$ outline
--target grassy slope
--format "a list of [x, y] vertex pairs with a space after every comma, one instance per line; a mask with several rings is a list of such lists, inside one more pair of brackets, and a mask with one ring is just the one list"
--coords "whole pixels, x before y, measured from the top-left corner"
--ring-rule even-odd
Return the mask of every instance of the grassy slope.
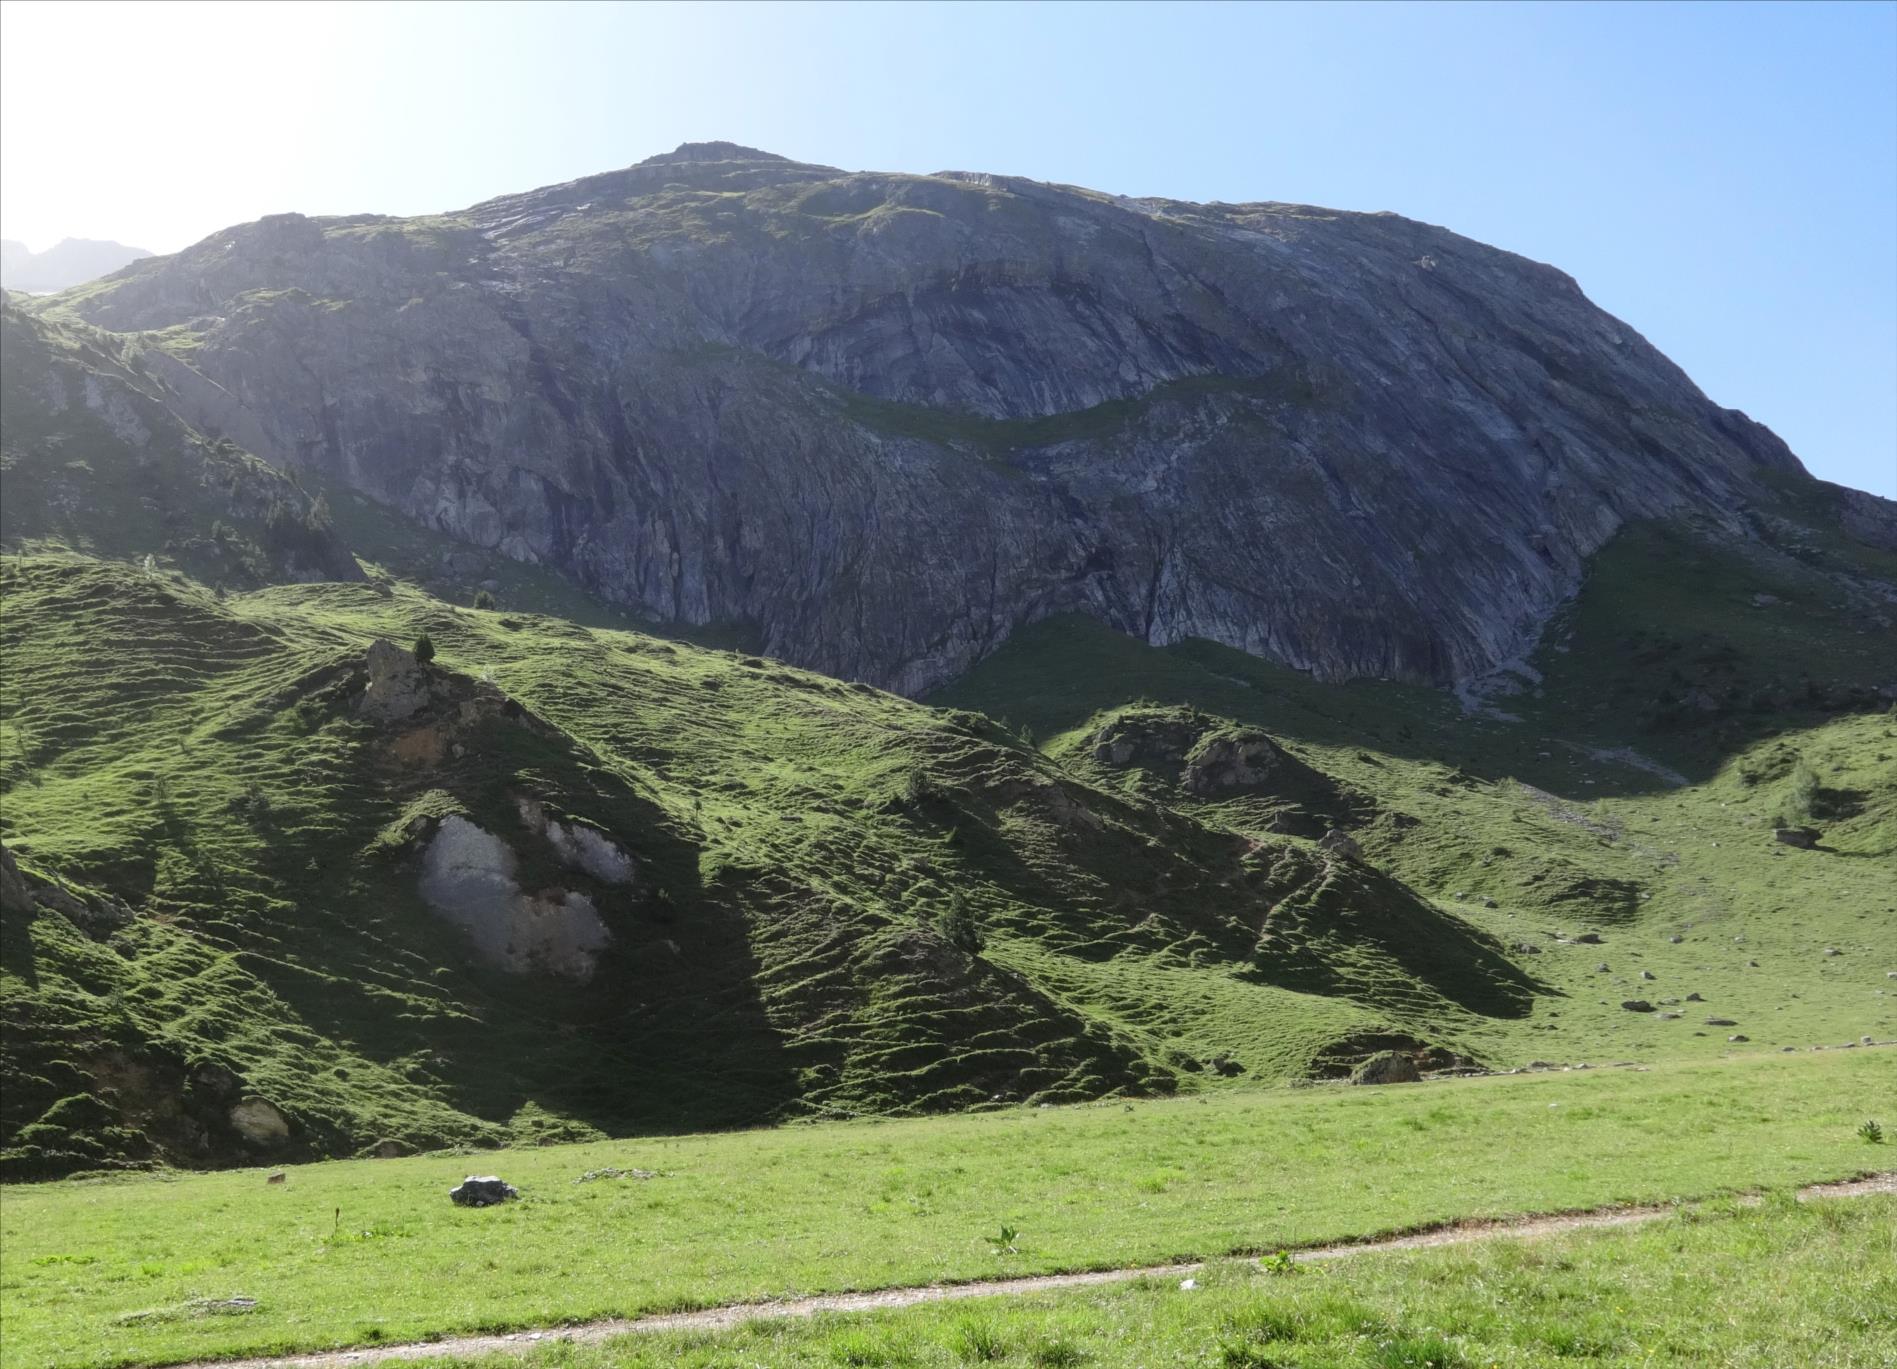
[[[742, 657], [554, 619], [464, 610], [388, 584], [286, 586], [218, 599], [188, 581], [57, 554], [5, 559], [4, 831], [31, 868], [112, 893], [148, 912], [106, 942], [50, 914], [7, 932], [7, 1163], [22, 1176], [149, 1160], [228, 1163], [247, 1154], [196, 1082], [215, 1065], [292, 1116], [292, 1155], [640, 1131], [1207, 1087], [1304, 1074], [1342, 1040], [1398, 1031], [1497, 1063], [1690, 1057], [1897, 1035], [1892, 879], [1897, 841], [1897, 729], [1861, 695], [1887, 663], [1887, 631], [1810, 564], [1850, 548], [1738, 554], [1654, 528], [1617, 543], [1538, 659], [1541, 683], [1473, 716], [1440, 692], [1372, 681], [1334, 688], [1203, 642], [1157, 651], [1071, 619], [1031, 628], [944, 700], [1033, 726], [1040, 752], [987, 723]], [[634, 892], [600, 890], [621, 954], [583, 991], [483, 970], [419, 902], [412, 823], [459, 809], [517, 844], [537, 878], [571, 884], [520, 832], [512, 800], [527, 792], [619, 836], [646, 871]], [[373, 634], [406, 641], [426, 627], [451, 671], [487, 676], [553, 727], [470, 734], [467, 756], [408, 764], [395, 738], [352, 718], [346, 682]], [[1145, 717], [1211, 738], [1262, 725], [1311, 768], [1287, 791], [1207, 801], [1181, 788], [1176, 771], [1096, 761], [1098, 729]], [[1369, 865], [1329, 860], [1279, 829], [1327, 794], [1346, 808]], [[1823, 807], [1828, 851], [1775, 846], [1766, 828], [1781, 809]], [[986, 958], [971, 961], [933, 930], [959, 896], [989, 928]], [[394, 526], [375, 536], [422, 562], [440, 549]], [[1621, 1011], [1636, 996], [1682, 1017]], [[1655, 777], [1656, 762], [1693, 778], [1685, 788]], [[1554, 936], [1598, 929], [1601, 947]]]
[[[218, 598], [189, 581], [78, 557], [32, 554], [4, 559], [6, 838], [29, 867], [117, 895], [146, 914], [101, 942], [50, 913], [8, 933], [6, 1117], [16, 1175], [162, 1157], [185, 1163], [241, 1157], [200, 1084], [221, 1068], [292, 1117], [298, 1154], [348, 1153], [388, 1140], [419, 1147], [544, 1132], [635, 1131], [1157, 1091], [1213, 1079], [1201, 1062], [1228, 1053], [1253, 1077], [1295, 1075], [1340, 1035], [1394, 1027], [1446, 1036], [1528, 1008], [1533, 984], [1493, 943], [1384, 878], [1285, 841], [1260, 842], [1085, 785], [989, 723], [744, 657], [523, 615], [452, 609], [419, 593], [372, 584], [284, 586]], [[536, 882], [589, 889], [606, 911], [617, 951], [586, 989], [484, 970], [418, 899], [415, 832], [457, 810], [514, 843]], [[377, 730], [350, 711], [363, 649], [377, 633], [407, 642], [426, 628], [464, 690], [484, 674], [546, 724]], [[635, 890], [599, 888], [551, 865], [515, 815], [522, 794], [614, 834], [642, 864]], [[1273, 908], [1378, 917], [1384, 939], [1353, 957], [1289, 936], [1261, 955], [1257, 924]], [[959, 897], [988, 927], [988, 951], [973, 960], [933, 929]], [[413, 752], [452, 738], [463, 754]]]
[[[1166, 718], [1211, 734], [1238, 724], [1265, 729], [1307, 764], [1375, 801], [1376, 817], [1353, 831], [1371, 862], [1505, 943], [1548, 989], [1527, 1018], [1471, 1022], [1459, 1036], [1499, 1061], [1686, 1057], [1897, 1035], [1897, 876], [1897, 721], [1872, 687], [1897, 681], [1897, 641], [1887, 613], [1813, 570], [1813, 560], [1866, 577], [1889, 577], [1888, 556], [1807, 533], [1785, 539], [1804, 556], [1724, 545], [1671, 528], [1633, 528], [1598, 559], [1586, 589], [1550, 631], [1531, 665], [1538, 680], [1471, 713], [1447, 694], [1394, 683], [1318, 684], [1287, 670], [1199, 641], [1157, 650], [1073, 618], [1030, 627], [935, 703], [983, 710], [1032, 731], [1046, 753], [1093, 782], [1158, 798], [1245, 834], [1272, 830], [1282, 810], [1264, 798], [1198, 799], [1149, 767], [1105, 765], [1094, 758], [1096, 737], [1130, 721]], [[1824, 851], [1796, 851], [1774, 843], [1770, 828], [1782, 815], [1824, 828]], [[1619, 1009], [1633, 997], [1685, 1014], [1676, 1021]], [[1815, 798], [1797, 792], [1801, 760], [1816, 782]], [[1555, 939], [1597, 930], [1601, 946]]]
[[[442, 1195], [469, 1167], [454, 1155], [298, 1166], [283, 1185], [265, 1186], [261, 1171], [65, 1182], [7, 1189], [0, 1214], [7, 1258], [0, 1290], [9, 1364], [87, 1366], [425, 1336], [818, 1291], [1258, 1252], [1464, 1217], [1687, 1197], [1845, 1176], [1876, 1167], [1884, 1152], [1853, 1134], [1866, 1110], [1891, 1101], [1892, 1052], [1881, 1049], [1659, 1067], [1455, 1080], [1384, 1090], [1249, 1089], [1205, 1097], [519, 1150], [482, 1159], [524, 1190], [522, 1202], [484, 1211], [453, 1208]], [[193, 1301], [254, 1297], [254, 1312], [217, 1316]], [[986, 1237], [1005, 1224], [1017, 1228], [1019, 1254], [997, 1257]], [[657, 1177], [580, 1179], [607, 1166], [657, 1171]]]
[[585, 1349], [549, 1346], [522, 1357], [445, 1358], [443, 1364], [705, 1369], [775, 1366], [1099, 1366], [1103, 1369], [1202, 1364], [1238, 1369], [1524, 1369], [1585, 1363], [1634, 1369], [1654, 1365], [1721, 1365], [1736, 1369], [1876, 1369], [1897, 1359], [1897, 1198], [1795, 1204], [1778, 1195], [1760, 1209], [1713, 1203], [1633, 1231], [1584, 1232], [1550, 1241], [1496, 1241], [1469, 1248], [1376, 1255], [1281, 1276], [1248, 1262], [1213, 1265], [1186, 1291], [1173, 1280], [1153, 1280], [1096, 1291], [1055, 1293], [752, 1325], [720, 1335], [636, 1335]]

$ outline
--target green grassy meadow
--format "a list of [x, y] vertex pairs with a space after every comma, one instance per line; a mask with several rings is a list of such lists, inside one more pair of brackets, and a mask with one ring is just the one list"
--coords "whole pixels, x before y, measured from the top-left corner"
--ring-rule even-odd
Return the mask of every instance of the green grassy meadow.
[[[404, 1340], [830, 1291], [1250, 1254], [1478, 1217], [1695, 1198], [1846, 1177], [1887, 1167], [1885, 1150], [1855, 1134], [1860, 1122], [1897, 1103], [1897, 1053], [1865, 1049], [1715, 1062], [1437, 1081], [1407, 1086], [1248, 1089], [1161, 1101], [1018, 1109], [973, 1116], [841, 1124], [293, 1167], [279, 1186], [254, 1169], [9, 1186], [0, 1197], [7, 1365], [103, 1366]], [[452, 1207], [445, 1190], [468, 1172], [498, 1172], [523, 1190], [520, 1202], [478, 1211]], [[255, 1298], [254, 1311], [218, 1315], [205, 1300]], [[998, 1253], [988, 1238], [1013, 1226], [1018, 1253]], [[584, 1177], [607, 1168], [652, 1176]]]
[[1757, 1209], [1721, 1202], [1687, 1206], [1655, 1225], [1529, 1241], [1501, 1239], [1457, 1249], [1380, 1253], [1280, 1274], [1253, 1261], [1214, 1263], [1187, 1290], [1175, 1279], [1150, 1279], [1104, 1289], [991, 1298], [873, 1313], [823, 1314], [808, 1322], [757, 1322], [719, 1334], [641, 1333], [590, 1346], [552, 1345], [529, 1353], [445, 1358], [436, 1363], [534, 1369], [750, 1369], [754, 1366], [1022, 1366], [1051, 1369], [1202, 1365], [1230, 1369], [1550, 1369], [1579, 1363], [1617, 1367], [1720, 1365], [1735, 1369], [1875, 1369], [1897, 1361], [1897, 1198], [1796, 1203], [1778, 1193]]

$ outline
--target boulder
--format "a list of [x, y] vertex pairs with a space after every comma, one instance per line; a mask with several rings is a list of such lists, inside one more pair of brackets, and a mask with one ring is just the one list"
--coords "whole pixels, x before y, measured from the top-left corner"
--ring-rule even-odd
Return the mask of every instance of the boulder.
[[1738, 1025], [1736, 1020], [1723, 1017], [1709, 1017], [1705, 1019], [1705, 1025], [1712, 1026], [1728, 1027]]
[[1205, 739], [1194, 748], [1181, 775], [1182, 786], [1190, 793], [1209, 798], [1234, 793], [1253, 791], [1268, 787], [1287, 755], [1264, 733], [1247, 732], [1233, 736], [1222, 736]]
[[228, 1114], [230, 1124], [248, 1141], [261, 1146], [277, 1146], [289, 1138], [289, 1126], [281, 1113], [271, 1104], [263, 1099], [247, 1098], [230, 1107]]
[[496, 1176], [466, 1176], [461, 1184], [450, 1190], [449, 1196], [456, 1205], [472, 1207], [484, 1207], [519, 1198], [518, 1189]]
[[1339, 829], [1333, 828], [1327, 831], [1318, 843], [1320, 849], [1332, 855], [1345, 859], [1358, 860], [1362, 859], [1362, 852], [1359, 844], [1353, 837]]
[[1580, 934], [1571, 939], [1576, 944], [1596, 945], [1602, 944], [1603, 939], [1599, 933], [1589, 931]]
[[373, 721], [386, 724], [401, 721], [413, 715], [429, 702], [430, 690], [426, 671], [416, 660], [413, 654], [380, 637], [370, 645], [366, 659], [370, 682], [357, 704], [357, 713]]
[[1620, 1006], [1624, 1010], [1635, 1012], [1654, 1012], [1654, 1005], [1646, 1000], [1633, 999], [1623, 1001]]
[[1350, 1077], [1350, 1083], [1358, 1085], [1389, 1084], [1420, 1081], [1421, 1075], [1413, 1059], [1407, 1054], [1392, 1049], [1375, 1053], [1358, 1065]]
[[1789, 827], [1774, 829], [1775, 842], [1800, 849], [1813, 849], [1821, 838], [1822, 834], [1821, 830], [1805, 827]]

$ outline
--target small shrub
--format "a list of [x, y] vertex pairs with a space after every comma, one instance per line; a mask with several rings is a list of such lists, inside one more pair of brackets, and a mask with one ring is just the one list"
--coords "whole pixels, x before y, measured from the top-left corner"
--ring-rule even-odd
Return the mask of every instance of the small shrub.
[[417, 639], [413, 648], [413, 655], [418, 664], [426, 665], [434, 660], [436, 653], [435, 646], [427, 632], [423, 632]]
[[486, 589], [481, 589], [473, 596], [472, 607], [477, 610], [493, 611], [497, 609], [497, 602], [494, 595]]
[[1814, 806], [1819, 790], [1818, 777], [1814, 769], [1801, 757], [1795, 763], [1791, 771], [1784, 807], [1784, 816], [1791, 820], [1789, 826], [1808, 821], [1814, 816]]
[[950, 944], [972, 956], [979, 956], [985, 948], [985, 937], [978, 920], [965, 899], [958, 891], [951, 894], [947, 908], [937, 918], [937, 931]]
[[1858, 1129], [1856, 1134], [1864, 1141], [1871, 1144], [1881, 1144], [1884, 1139], [1884, 1132], [1879, 1122], [1873, 1119], [1868, 1119]]

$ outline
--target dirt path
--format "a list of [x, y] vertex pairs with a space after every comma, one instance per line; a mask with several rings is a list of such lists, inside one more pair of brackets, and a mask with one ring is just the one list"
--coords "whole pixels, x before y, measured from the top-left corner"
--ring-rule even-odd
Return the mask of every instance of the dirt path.
[[[904, 1307], [920, 1303], [1116, 1284], [1145, 1277], [1174, 1278], [1187, 1276], [1204, 1267], [1201, 1261], [1166, 1265], [886, 1289], [734, 1305], [514, 1333], [446, 1338], [430, 1342], [368, 1347], [291, 1356], [195, 1363], [173, 1369], [357, 1369], [383, 1363], [502, 1352], [522, 1352], [554, 1342], [591, 1343], [630, 1333], [683, 1330], [716, 1331], [755, 1319], [807, 1317], [825, 1311], [851, 1312]], [[1329, 1261], [1372, 1252], [1453, 1246], [1499, 1237], [1534, 1239], [1577, 1230], [1628, 1226], [1655, 1220], [1674, 1210], [1670, 1205], [1616, 1207], [1548, 1216], [1459, 1222], [1412, 1234], [1311, 1247], [1290, 1252], [1298, 1262]], [[1814, 1185], [1798, 1191], [1799, 1201], [1897, 1193], [1897, 1171], [1848, 1182]]]

